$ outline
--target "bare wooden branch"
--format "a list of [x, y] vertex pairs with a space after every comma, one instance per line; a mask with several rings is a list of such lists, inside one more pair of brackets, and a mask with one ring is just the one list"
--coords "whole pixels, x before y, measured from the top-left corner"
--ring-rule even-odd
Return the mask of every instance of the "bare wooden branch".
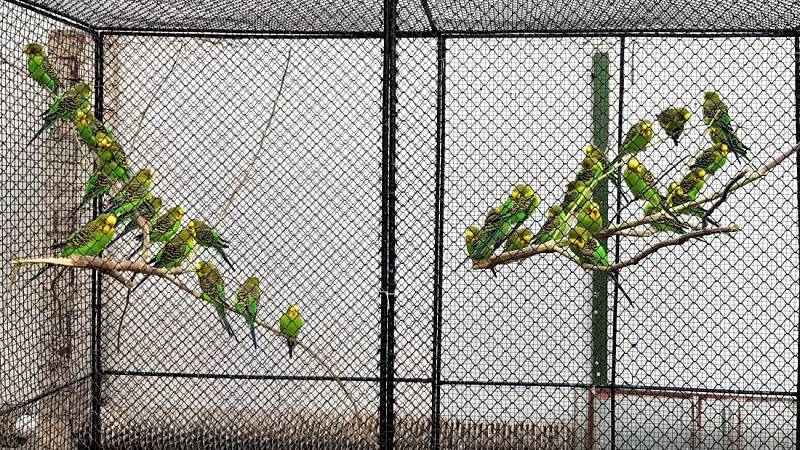
[[665, 247], [681, 245], [693, 239], [708, 235], [730, 233], [734, 233], [742, 230], [739, 226], [734, 224], [726, 227], [704, 228], [685, 233], [674, 238], [665, 240], [647, 248], [632, 258], [628, 260], [605, 267], [586, 264], [581, 264], [581, 267], [587, 270], [605, 272], [613, 272], [637, 264], [652, 254]]
[[232, 210], [234, 203], [236, 197], [253, 175], [256, 163], [260, 157], [261, 152], [265, 150], [268, 136], [271, 129], [271, 123], [275, 115], [280, 98], [282, 94], [292, 55], [292, 49], [289, 48], [284, 68], [280, 80], [277, 92], [275, 98], [272, 103], [272, 108], [270, 113], [261, 132], [261, 138], [259, 142], [259, 147], [254, 151], [251, 159], [245, 169], [242, 176], [236, 184], [218, 212], [216, 222], [211, 228], [216, 228]]

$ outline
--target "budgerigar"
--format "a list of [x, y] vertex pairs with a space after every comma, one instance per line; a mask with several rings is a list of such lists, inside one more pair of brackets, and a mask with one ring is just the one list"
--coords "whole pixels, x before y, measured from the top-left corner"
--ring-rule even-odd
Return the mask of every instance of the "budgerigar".
[[48, 89], [57, 96], [59, 88], [59, 81], [57, 72], [50, 62], [42, 44], [38, 43], [25, 44], [22, 51], [27, 57], [27, 70], [32, 79]]
[[609, 263], [606, 250], [597, 239], [595, 239], [589, 231], [581, 227], [576, 227], [569, 231], [568, 237], [569, 245], [571, 250], [578, 258], [581, 263], [585, 264], [589, 264], [602, 267], [607, 267]]
[[696, 200], [699, 194], [705, 186], [706, 171], [702, 168], [696, 168], [691, 170], [688, 174], [683, 177], [679, 183], [679, 185], [683, 191], [688, 196], [690, 200]]
[[541, 245], [552, 240], [558, 242], [565, 238], [570, 228], [566, 213], [561, 205], [557, 204], [549, 208], [546, 214], [547, 219], [533, 239], [533, 245]]
[[641, 120], [630, 129], [624, 138], [618, 155], [613, 162], [619, 162], [624, 156], [635, 155], [645, 149], [652, 139], [654, 135], [651, 122], [647, 120]]
[[702, 168], [709, 174], [714, 174], [719, 170], [723, 168], [727, 162], [727, 156], [730, 148], [724, 143], [717, 143], [697, 154], [693, 162], [689, 166], [690, 169]]
[[112, 198], [105, 212], [112, 212], [120, 218], [124, 217], [128, 218], [131, 213], [135, 210], [144, 199], [145, 195], [149, 192], [153, 185], [154, 170], [147, 168], [138, 171], [136, 175], [123, 185], [119, 192]]
[[296, 344], [296, 340], [300, 331], [304, 324], [304, 320], [300, 313], [298, 305], [294, 304], [289, 307], [286, 313], [279, 318], [279, 327], [281, 332], [287, 339], [287, 343], [289, 350], [289, 357], [292, 358], [294, 348]]
[[129, 180], [129, 170], [127, 161], [127, 157], [121, 146], [114, 136], [107, 131], [98, 132], [95, 136], [96, 144], [95, 148], [97, 153], [98, 163], [102, 171], [114, 179], [125, 182]]
[[748, 148], [741, 141], [736, 134], [728, 111], [728, 106], [722, 99], [720, 94], [716, 92], [705, 92], [703, 99], [703, 120], [711, 130], [716, 130], [718, 140], [726, 144], [733, 153], [738, 156], [746, 157]]
[[168, 269], [179, 267], [191, 253], [196, 243], [196, 231], [194, 221], [189, 221], [186, 227], [166, 242], [164, 246], [155, 256], [150, 262], [155, 267], [162, 267]]
[[143, 201], [132, 211], [131, 218], [138, 220], [129, 220], [122, 232], [117, 235], [112, 244], [133, 231], [139, 229], [138, 218], [140, 217], [144, 219], [148, 226], [151, 226], [162, 207], [162, 199], [159, 197], [155, 197], [148, 192], [144, 197]]
[[473, 225], [467, 229], [465, 233], [466, 249], [467, 254], [470, 255], [473, 253], [474, 248], [474, 244], [477, 238], [478, 233], [480, 232], [480, 227]]
[[71, 213], [70, 217], [74, 215], [84, 207], [88, 203], [95, 199], [103, 196], [109, 194], [114, 184], [114, 181], [101, 171], [95, 171], [90, 176], [85, 185], [84, 194], [80, 203]]
[[531, 186], [520, 182], [513, 188], [510, 196], [499, 208], [495, 208], [488, 213], [484, 226], [478, 232], [469, 257], [475, 261], [484, 259], [491, 256], [497, 248], [503, 244], [510, 233], [524, 222], [539, 207], [540, 199]]
[[598, 179], [605, 173], [604, 164], [595, 156], [586, 156], [582, 162], [581, 167], [576, 175], [575, 180], [580, 181], [586, 184]]
[[226, 301], [224, 280], [221, 274], [211, 262], [205, 261], [200, 261], [195, 264], [195, 268], [203, 299], [211, 304], [217, 313], [218, 319], [223, 328], [231, 337], [235, 337], [231, 326], [227, 318], [226, 309]]
[[[96, 218], [69, 235], [66, 242], [55, 245], [54, 247], [59, 248], [63, 247], [60, 253], [60, 257], [67, 257], [75, 255], [88, 256], [98, 256], [109, 244], [113, 238], [115, 233], [116, 217], [112, 214], [101, 214]], [[34, 275], [30, 281], [34, 280], [47, 271], [49, 266], [45, 266]]]
[[249, 277], [239, 289], [236, 293], [232, 303], [235, 310], [244, 317], [249, 328], [251, 338], [255, 347], [257, 348], [255, 329], [255, 320], [258, 312], [260, 296], [261, 296], [260, 281], [258, 277]]
[[[149, 235], [152, 243], [159, 243], [166, 242], [173, 238], [180, 229], [182, 220], [187, 211], [177, 205], [176, 207], [171, 208], [161, 215], [154, 219], [150, 225], [150, 231]], [[141, 244], [131, 253], [130, 257], [139, 252], [142, 244]], [[141, 243], [144, 235], [140, 234], [135, 239]]]
[[666, 133], [673, 141], [675, 145], [678, 145], [679, 138], [683, 134], [686, 125], [692, 116], [691, 112], [685, 107], [672, 107], [664, 109], [656, 117], [659, 123]]
[[48, 110], [43, 115], [43, 124], [28, 144], [29, 145], [39, 136], [45, 131], [54, 125], [58, 120], [70, 121], [74, 119], [75, 115], [78, 110], [85, 110], [88, 108], [92, 90], [88, 84], [82, 82], [78, 82], [56, 99]]
[[599, 205], [592, 201], [588, 201], [577, 214], [577, 225], [587, 230], [593, 235], [600, 231], [603, 227], [603, 220]]
[[503, 253], [522, 249], [529, 246], [533, 238], [533, 233], [527, 227], [521, 226], [511, 233], [506, 241], [506, 244]]
[[623, 173], [623, 178], [630, 191], [633, 195], [634, 199], [643, 200], [660, 206], [661, 200], [661, 196], [658, 190], [654, 176], [637, 158], [631, 157]]
[[591, 185], [578, 180], [576, 180], [567, 184], [567, 190], [562, 205], [564, 210], [568, 215], [580, 210], [592, 197], [592, 189]]
[[[650, 223], [651, 227], [657, 230], [678, 233], [684, 233], [688, 229], [687, 225], [676, 218], [672, 217], [667, 217], [659, 221]], [[648, 202], [646, 202], [643, 208], [644, 215], [648, 216], [662, 211], [662, 204], [655, 204]]]
[[[674, 182], [670, 183], [666, 200], [667, 207], [672, 208], [691, 202], [692, 200], [681, 185], [682, 184], [693, 189], [695, 189], [696, 184], [693, 184], [684, 177], [681, 183]], [[707, 211], [699, 205], [693, 205], [695, 206], [685, 207], [679, 212], [682, 214], [694, 216], [705, 219], [714, 226], [719, 226], [718, 222], [707, 216]]]
[[203, 221], [195, 219], [197, 244], [203, 247], [215, 250], [232, 269], [235, 268], [223, 250], [228, 248], [228, 242], [220, 237], [219, 233]]

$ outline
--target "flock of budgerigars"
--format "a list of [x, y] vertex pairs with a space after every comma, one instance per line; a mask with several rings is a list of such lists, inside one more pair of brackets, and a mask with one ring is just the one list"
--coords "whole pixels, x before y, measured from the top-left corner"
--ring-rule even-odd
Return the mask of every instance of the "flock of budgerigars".
[[[677, 207], [695, 201], [706, 185], [706, 181], [726, 164], [729, 151], [738, 157], [747, 157], [747, 148], [737, 136], [728, 113], [728, 107], [718, 92], [704, 92], [701, 113], [711, 142], [708, 147], [696, 154], [682, 177], [670, 183], [664, 196], [659, 190], [658, 181], [636, 156], [652, 143], [655, 134], [650, 120], [641, 120], [632, 127], [623, 139], [616, 157], [610, 161], [605, 152], [591, 144], [585, 147], [585, 156], [574, 179], [568, 183], [563, 201], [550, 207], [546, 213], [546, 220], [536, 234], [524, 226], [524, 222], [535, 212], [541, 201], [531, 186], [523, 183], [515, 186], [501, 205], [490, 208], [485, 215], [483, 227], [471, 226], [466, 232], [466, 249], [469, 259], [477, 261], [492, 257], [503, 246], [503, 253], [551, 243], [563, 248], [568, 247], [581, 264], [602, 268], [610, 266], [606, 250], [595, 235], [603, 229], [603, 220], [599, 206], [591, 200], [593, 191], [602, 180], [610, 178], [616, 180], [618, 170], [624, 166], [623, 179], [634, 199], [644, 202], [643, 211], [646, 216], [662, 211], [665, 219], [650, 223], [656, 232], [683, 233], [695, 226], [686, 221], [686, 216], [698, 217], [712, 224], [717, 225], [700, 205], [683, 206], [676, 214], [671, 211]], [[668, 107], [655, 116], [667, 138], [677, 145], [693, 114], [685, 107]]]
[[[57, 123], [71, 122], [80, 140], [88, 146], [95, 159], [94, 170], [86, 182], [85, 193], [79, 206], [73, 211], [72, 216], [95, 199], [102, 201], [104, 196], [110, 196], [101, 214], [69, 235], [66, 241], [55, 246], [62, 249], [60, 255], [65, 258], [74, 255], [97, 256], [116, 241], [134, 231], [141, 231], [138, 225], [140, 217], [146, 222], [152, 246], [162, 246], [148, 263], [157, 268], [172, 269], [181, 267], [190, 257], [196, 245], [216, 251], [232, 269], [233, 265], [225, 253], [228, 243], [215, 229], [199, 219], [190, 220], [184, 228], [181, 223], [187, 211], [178, 205], [162, 212], [162, 199], [150, 193], [154, 183], [154, 170], [144, 167], [131, 176], [126, 155], [112, 130], [96, 119], [90, 108], [91, 86], [83, 82], [74, 83], [61, 93], [62, 84], [41, 43], [24, 45], [23, 51], [27, 58], [27, 70], [31, 78], [50, 91], [55, 98], [49, 109], [42, 115], [44, 123], [28, 145]], [[235, 336], [226, 313], [226, 298], [224, 277], [210, 261], [200, 260], [194, 267], [204, 300], [213, 306], [224, 329], [231, 336]], [[256, 345], [255, 326], [261, 292], [259, 277], [248, 277], [231, 300], [234, 310], [246, 320], [254, 345]], [[304, 322], [297, 305], [291, 305], [278, 321], [281, 333], [287, 338], [290, 356]], [[141, 244], [128, 258], [132, 258], [143, 249]], [[141, 233], [135, 238], [142, 243], [145, 236]], [[124, 223], [125, 227], [119, 234], [115, 230]], [[45, 271], [46, 267], [33, 278]]]

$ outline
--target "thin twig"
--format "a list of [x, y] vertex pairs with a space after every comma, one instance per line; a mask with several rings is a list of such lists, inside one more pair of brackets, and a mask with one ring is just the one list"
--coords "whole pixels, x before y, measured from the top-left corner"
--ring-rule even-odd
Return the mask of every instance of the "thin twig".
[[702, 229], [707, 227], [708, 220], [711, 215], [720, 205], [726, 201], [732, 189], [737, 182], [746, 176], [747, 172], [745, 170], [741, 170], [736, 176], [731, 179], [722, 192], [722, 194], [718, 200], [705, 212], [702, 218], [701, 225]]
[[272, 108], [270, 113], [261, 132], [261, 137], [258, 148], [253, 153], [252, 157], [244, 171], [243, 175], [238, 181], [218, 212], [216, 222], [211, 228], [216, 228], [232, 210], [235, 198], [253, 175], [255, 165], [260, 156], [261, 152], [265, 150], [267, 138], [271, 129], [271, 124], [277, 110], [277, 106], [283, 91], [285, 80], [288, 73], [293, 50], [289, 48], [283, 72], [281, 76], [277, 92], [275, 98], [272, 103]]
[[628, 260], [605, 267], [588, 264], [581, 264], [581, 267], [589, 271], [608, 272], [614, 272], [627, 267], [638, 264], [638, 263], [659, 250], [666, 247], [680, 245], [693, 239], [708, 235], [728, 233], [734, 233], [742, 230], [738, 225], [734, 224], [726, 227], [707, 228], [691, 231], [674, 238], [665, 240], [645, 249], [632, 258]]
[[142, 246], [139, 259], [141, 262], [146, 263], [148, 259], [148, 255], [151, 242], [149, 232], [149, 226], [145, 218], [139, 215], [136, 220], [137, 224], [142, 232]]
[[[201, 293], [197, 292], [181, 281], [168, 269], [155, 268], [141, 261], [120, 260], [101, 257], [71, 256], [66, 258], [53, 257], [21, 259], [12, 260], [12, 266], [16, 268], [27, 265], [37, 265], [42, 264], [83, 269], [93, 269], [107, 273], [128, 287], [129, 281], [125, 279], [121, 280], [116, 274], [121, 277], [121, 273], [132, 273], [153, 276], [164, 279], [183, 291], [200, 300], [204, 301]], [[360, 412], [355, 399], [341, 379], [330, 365], [315, 351], [307, 344], [297, 339], [296, 343], [314, 359], [336, 382], [352, 405], [355, 417], [359, 416]], [[277, 336], [287, 338], [279, 329], [260, 320], [254, 322], [264, 329]], [[226, 310], [233, 314], [238, 314], [232, 306], [225, 304]], [[378, 448], [377, 443], [370, 437], [371, 444]]]

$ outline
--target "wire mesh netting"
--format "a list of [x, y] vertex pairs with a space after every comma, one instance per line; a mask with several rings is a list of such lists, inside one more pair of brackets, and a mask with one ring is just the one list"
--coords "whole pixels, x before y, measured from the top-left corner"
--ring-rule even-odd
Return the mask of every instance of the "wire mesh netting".
[[[719, 192], [744, 168], [752, 172], [799, 142], [800, 52], [796, 3], [783, 1], [710, 5], [689, 1], [679, 4], [492, 3], [399, 1], [395, 61], [393, 32], [383, 37], [383, 2], [207, 2], [45, 1], [0, 3], [2, 34], [0, 81], [3, 183], [3, 340], [0, 364], [0, 448], [598, 448], [797, 448], [800, 333], [800, 226], [798, 164], [794, 154], [762, 179], [730, 193], [712, 212], [719, 225], [739, 224], [742, 231], [710, 235], [661, 249], [630, 266], [609, 272], [586, 270], [565, 254], [551, 252], [477, 271], [465, 251], [465, 230], [485, 223], [488, 209], [504, 202], [517, 183], [530, 183], [542, 203], [524, 224], [536, 233], [579, 169], [589, 142], [616, 156], [628, 131], [643, 119], [654, 122], [652, 144], [635, 157], [653, 173], [657, 190], [670, 193], [696, 154], [712, 145], [702, 106], [705, 91], [718, 91], [729, 105], [735, 131], [749, 149], [746, 158], [729, 153], [724, 167], [705, 178], [704, 194]], [[231, 266], [213, 249], [195, 250], [177, 284], [155, 274], [124, 286], [108, 272], [53, 267], [31, 281], [39, 266], [14, 267], [12, 259], [58, 256], [53, 246], [104, 210], [109, 196], [73, 216], [93, 167], [93, 155], [66, 120], [30, 142], [54, 96], [28, 76], [23, 45], [43, 42], [65, 88], [80, 80], [93, 84], [92, 108], [126, 152], [132, 173], [147, 167], [156, 172], [152, 194], [163, 199], [162, 211], [177, 206], [220, 231]], [[225, 337], [213, 308], [189, 294], [200, 287], [192, 263], [211, 260], [223, 275], [228, 300], [249, 275], [262, 278], [255, 349], [242, 316], [230, 314], [236, 340]], [[620, 171], [592, 193], [608, 226], [643, 217], [643, 201], [634, 199]], [[676, 233], [655, 233], [645, 223], [636, 234], [603, 239], [610, 263], [630, 261]], [[298, 304], [306, 323], [291, 358], [277, 321], [291, 304]], [[655, 117], [663, 108], [685, 106], [692, 114], [680, 139], [673, 143]], [[106, 260], [137, 260], [140, 247], [136, 229], [104, 249]]]

